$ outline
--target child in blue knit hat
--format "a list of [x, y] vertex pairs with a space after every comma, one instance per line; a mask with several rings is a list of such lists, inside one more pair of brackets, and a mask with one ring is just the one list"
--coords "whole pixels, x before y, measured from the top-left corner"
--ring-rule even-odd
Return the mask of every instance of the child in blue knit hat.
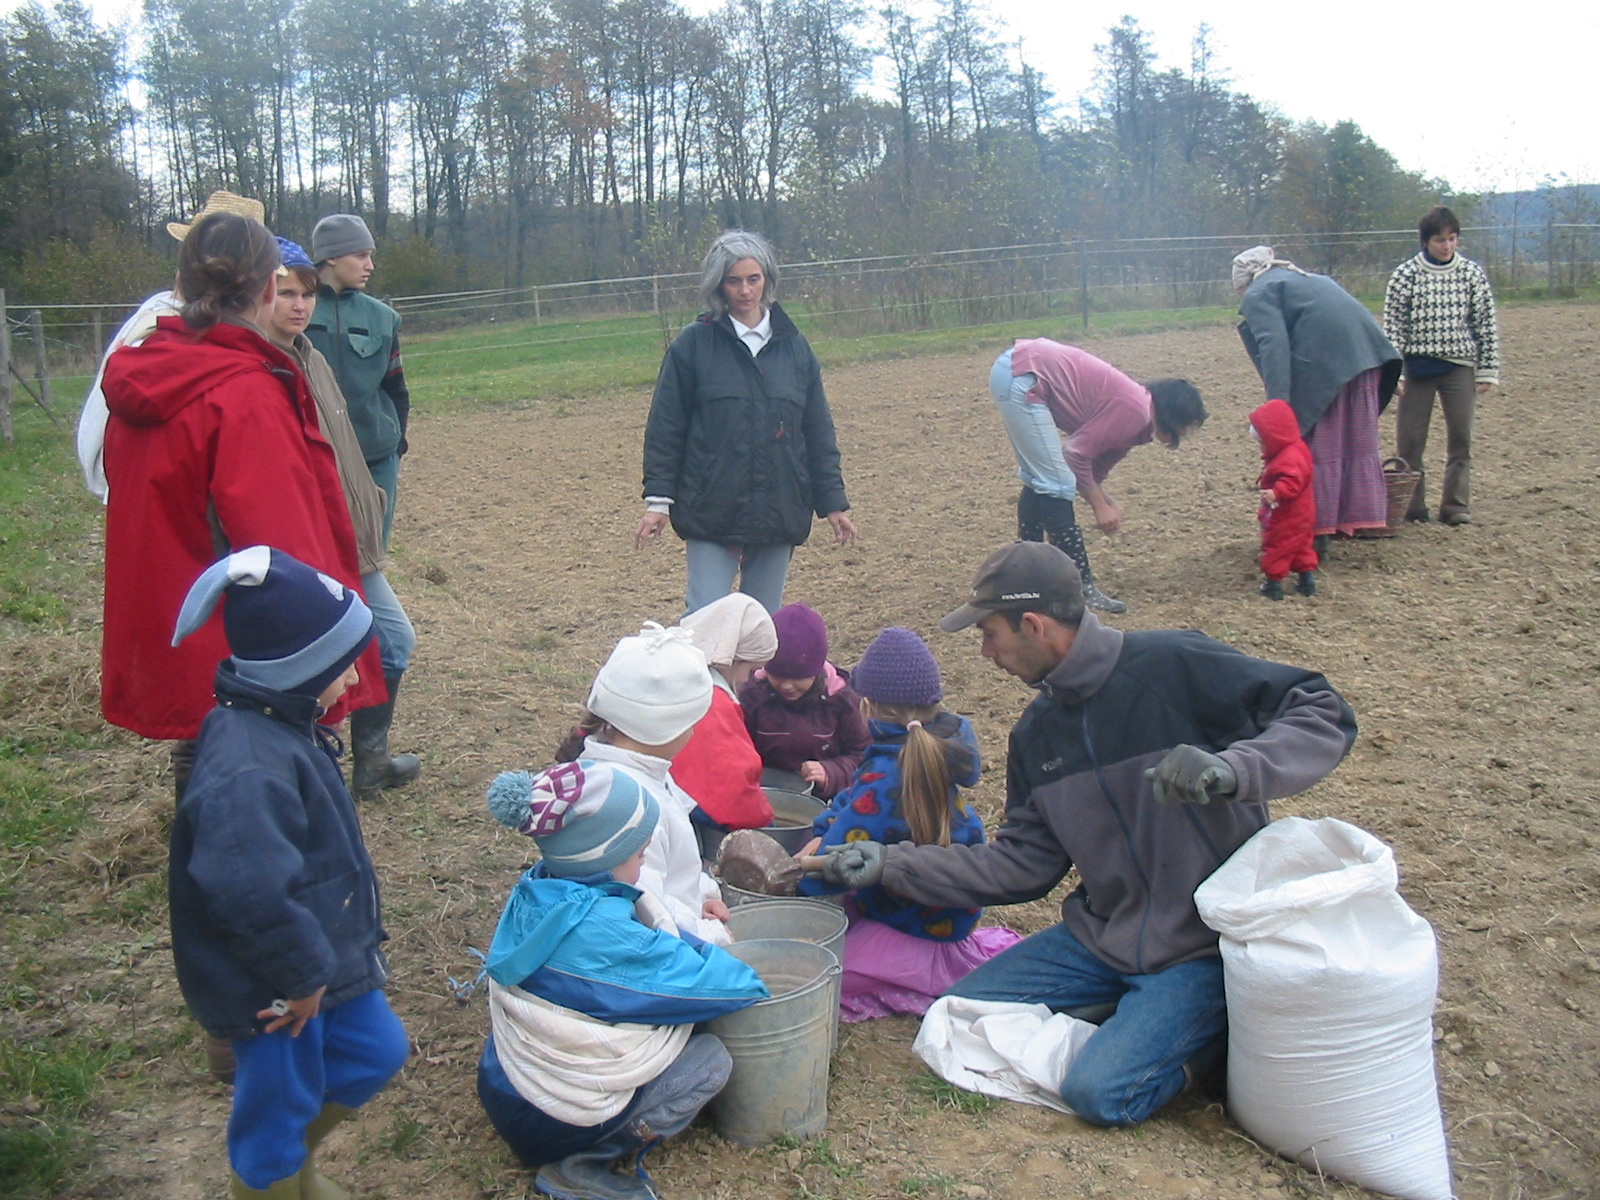
[[[850, 675], [873, 739], [851, 783], [814, 822], [815, 837], [805, 854], [860, 840], [942, 845], [983, 843], [986, 834], [980, 817], [959, 798], [958, 788], [977, 785], [980, 769], [978, 748], [969, 720], [941, 708], [943, 679], [926, 642], [908, 628], [883, 629]], [[1022, 939], [1010, 929], [977, 926], [983, 909], [917, 905], [874, 885], [853, 892], [843, 965], [841, 1017], [850, 1022], [894, 1014], [921, 1016], [941, 993], [971, 970]], [[798, 886], [801, 895], [819, 895], [838, 890], [809, 875]]]
[[218, 706], [206, 717], [171, 831], [169, 889], [172, 944], [180, 988], [197, 1021], [214, 1037], [230, 1041], [237, 1065], [227, 1141], [234, 1197], [324, 1197], [344, 1194], [316, 1171], [311, 1158], [325, 1134], [379, 1092], [406, 1062], [409, 1039], [382, 991], [388, 978], [375, 874], [338, 763], [338, 740], [317, 721], [359, 677], [354, 663], [373, 638], [371, 613], [357, 593], [279, 550], [254, 545], [211, 565], [192, 586], [179, 613], [174, 645], [206, 624], [220, 600], [231, 657], [219, 664], [215, 685]]
[[538, 1169], [534, 1186], [543, 1194], [567, 1200], [652, 1200], [657, 1197], [642, 1158], [657, 1141], [680, 1132], [726, 1084], [733, 1060], [717, 1036], [692, 1031], [694, 1024], [751, 1005], [769, 994], [756, 973], [733, 955], [678, 928], [665, 904], [638, 886], [662, 810], [649, 790], [621, 764], [580, 757], [537, 775], [513, 771], [498, 776], [488, 791], [488, 807], [499, 822], [535, 839], [542, 859], [521, 877], [505, 906], [487, 958], [491, 1031], [478, 1068], [478, 1095], [496, 1130], [524, 1162]]

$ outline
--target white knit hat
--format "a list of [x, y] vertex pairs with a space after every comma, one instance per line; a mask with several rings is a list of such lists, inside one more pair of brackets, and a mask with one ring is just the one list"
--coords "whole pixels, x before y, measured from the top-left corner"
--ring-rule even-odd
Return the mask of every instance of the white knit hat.
[[706, 657], [694, 644], [689, 633], [681, 628], [664, 628], [655, 622], [645, 622], [640, 634], [622, 639], [597, 675], [587, 702], [589, 711], [635, 741], [650, 747], [669, 743], [690, 728], [710, 709], [712, 686]]

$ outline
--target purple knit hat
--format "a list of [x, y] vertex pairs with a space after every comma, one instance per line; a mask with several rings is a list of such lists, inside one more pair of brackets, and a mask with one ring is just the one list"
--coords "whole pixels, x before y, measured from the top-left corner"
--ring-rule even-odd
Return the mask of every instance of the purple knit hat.
[[772, 615], [778, 642], [778, 651], [766, 665], [766, 674], [782, 679], [803, 679], [821, 674], [828, 656], [828, 638], [825, 624], [821, 616], [808, 606], [796, 603], [784, 606]]
[[902, 627], [884, 628], [869, 646], [850, 678], [851, 687], [864, 698], [877, 703], [927, 707], [938, 704], [943, 694], [939, 667], [927, 645], [915, 632]]

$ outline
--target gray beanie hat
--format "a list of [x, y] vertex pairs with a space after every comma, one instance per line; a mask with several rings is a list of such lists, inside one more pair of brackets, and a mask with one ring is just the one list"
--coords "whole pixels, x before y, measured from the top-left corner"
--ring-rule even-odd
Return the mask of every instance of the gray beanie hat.
[[705, 655], [695, 646], [688, 631], [676, 627], [668, 629], [647, 620], [639, 635], [622, 638], [596, 677], [587, 704], [589, 711], [637, 742], [652, 746], [664, 746], [695, 725], [708, 710], [712, 699], [712, 682]]
[[313, 261], [318, 264], [333, 258], [375, 249], [375, 242], [363, 219], [354, 214], [332, 214], [318, 221], [312, 232], [311, 247]]

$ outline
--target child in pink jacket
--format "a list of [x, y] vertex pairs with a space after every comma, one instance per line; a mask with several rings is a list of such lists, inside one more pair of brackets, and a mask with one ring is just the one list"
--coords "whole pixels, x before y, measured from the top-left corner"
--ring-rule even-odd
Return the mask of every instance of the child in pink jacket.
[[790, 604], [780, 609], [772, 616], [779, 648], [764, 670], [739, 690], [750, 737], [766, 768], [796, 774], [819, 798], [828, 799], [850, 783], [871, 740], [861, 709], [860, 698], [828, 660], [828, 636], [822, 617], [804, 604]]

